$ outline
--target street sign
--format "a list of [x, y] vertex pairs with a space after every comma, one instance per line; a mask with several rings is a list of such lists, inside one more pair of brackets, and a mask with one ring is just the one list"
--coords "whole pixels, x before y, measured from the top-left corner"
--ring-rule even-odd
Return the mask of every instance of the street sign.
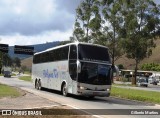
[[34, 47], [27, 46], [23, 46], [15, 45], [14, 49], [14, 53], [17, 54], [22, 54], [33, 55], [34, 53]]
[[9, 48], [7, 47], [9, 47], [8, 44], [0, 44], [0, 51], [6, 53], [8, 53]]

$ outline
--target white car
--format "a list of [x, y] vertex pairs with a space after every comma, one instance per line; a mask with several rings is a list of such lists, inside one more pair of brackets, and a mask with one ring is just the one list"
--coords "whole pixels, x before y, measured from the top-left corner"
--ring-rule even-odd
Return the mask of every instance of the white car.
[[148, 83], [145, 77], [140, 77], [140, 79], [138, 79], [137, 84], [139, 86], [143, 86], [148, 87]]

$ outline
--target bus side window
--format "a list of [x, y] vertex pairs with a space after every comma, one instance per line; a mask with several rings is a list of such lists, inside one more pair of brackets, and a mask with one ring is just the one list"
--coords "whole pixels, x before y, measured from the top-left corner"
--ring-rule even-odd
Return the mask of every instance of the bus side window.
[[70, 48], [69, 62], [69, 72], [72, 79], [72, 80], [76, 80], [77, 76], [77, 49], [75, 45], [71, 45]]
[[70, 48], [70, 54], [69, 59], [77, 59], [77, 49], [75, 45], [71, 45]]

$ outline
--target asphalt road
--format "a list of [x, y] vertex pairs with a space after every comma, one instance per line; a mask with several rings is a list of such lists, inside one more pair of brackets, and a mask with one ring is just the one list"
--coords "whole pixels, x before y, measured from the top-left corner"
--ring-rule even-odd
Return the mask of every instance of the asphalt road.
[[[160, 105], [150, 104], [145, 103], [141, 102], [127, 100], [111, 97], [97, 97], [91, 100], [88, 99], [83, 97], [79, 97], [72, 95], [68, 96], [70, 97], [65, 97], [60, 94], [61, 93], [56, 91], [42, 90], [43, 91], [36, 90], [31, 82], [27, 82], [20, 80], [17, 79], [17, 77], [8, 78], [0, 77], [0, 83], [1, 83], [13, 86], [18, 87], [22, 89], [35, 94], [39, 96], [53, 101], [59, 103], [71, 106], [74, 108], [83, 110], [97, 117], [114, 118], [159, 118], [160, 114], [158, 115], [123, 115], [123, 113], [121, 112], [127, 112], [127, 110], [123, 111], [120, 110], [125, 109], [133, 109], [128, 112], [132, 111], [137, 111], [137, 109], [160, 109]], [[116, 114], [114, 115], [108, 115], [104, 114], [108, 111], [102, 111], [106, 109], [116, 109], [111, 111], [113, 112], [111, 113]], [[115, 115], [117, 114], [115, 113], [119, 113], [121, 115]], [[133, 112], [135, 113], [137, 112]], [[102, 110], [99, 110], [100, 109]], [[122, 116], [121, 114], [122, 113]]]

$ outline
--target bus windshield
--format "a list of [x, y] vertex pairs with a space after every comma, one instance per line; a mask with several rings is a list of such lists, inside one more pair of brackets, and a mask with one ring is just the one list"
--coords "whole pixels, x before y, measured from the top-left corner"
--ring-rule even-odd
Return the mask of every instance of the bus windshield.
[[105, 65], [93, 63], [82, 62], [81, 65], [82, 66], [81, 73], [78, 74], [78, 82], [90, 84], [97, 85], [110, 85], [111, 83], [110, 76], [111, 78], [111, 66], [107, 65]]
[[78, 49], [79, 47], [79, 59], [85, 61], [99, 61], [106, 62], [110, 62], [109, 53], [108, 54], [108, 49], [106, 48], [95, 46], [87, 45], [79, 44]]

